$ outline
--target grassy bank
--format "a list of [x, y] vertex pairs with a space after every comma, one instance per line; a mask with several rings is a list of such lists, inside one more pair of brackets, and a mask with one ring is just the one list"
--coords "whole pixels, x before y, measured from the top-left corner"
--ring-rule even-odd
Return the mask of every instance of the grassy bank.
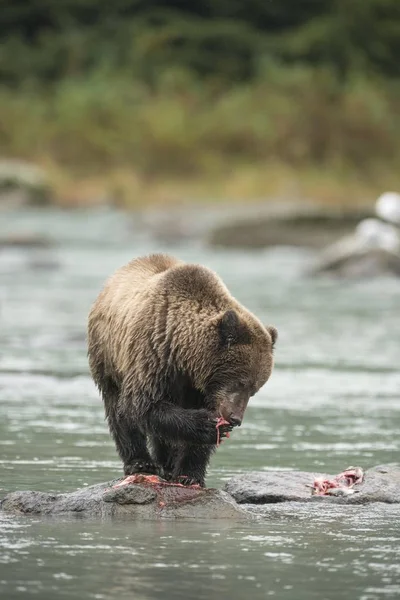
[[241, 199], [270, 196], [314, 198], [323, 202], [348, 204], [371, 199], [384, 189], [399, 187], [400, 157], [400, 116], [398, 105], [399, 85], [356, 78], [341, 86], [329, 72], [304, 68], [288, 69], [270, 69], [266, 77], [245, 85], [222, 89], [218, 82], [202, 85], [183, 72], [168, 73], [151, 88], [122, 75], [97, 75], [85, 80], [65, 80], [52, 89], [0, 89], [0, 143], [2, 156], [24, 158], [39, 163], [48, 169], [56, 190], [55, 202], [70, 204], [90, 203], [107, 196], [124, 205], [178, 201], [182, 199], [224, 198]]

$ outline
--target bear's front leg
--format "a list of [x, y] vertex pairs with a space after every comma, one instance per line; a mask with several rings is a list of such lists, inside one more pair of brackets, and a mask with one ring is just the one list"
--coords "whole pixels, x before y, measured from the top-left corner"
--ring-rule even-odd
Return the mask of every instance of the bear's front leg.
[[212, 453], [216, 447], [212, 445], [203, 445], [183, 444], [180, 449], [177, 458], [172, 474], [172, 481], [180, 483], [184, 485], [199, 485], [205, 488], [205, 478], [208, 464]]
[[215, 446], [221, 438], [226, 437], [227, 433], [231, 431], [233, 426], [228, 424], [217, 427], [219, 419], [213, 414], [205, 409], [185, 409], [168, 402], [160, 402], [146, 414], [147, 427], [148, 433], [154, 436], [171, 442], [184, 443], [184, 442], [195, 445], [208, 445]]

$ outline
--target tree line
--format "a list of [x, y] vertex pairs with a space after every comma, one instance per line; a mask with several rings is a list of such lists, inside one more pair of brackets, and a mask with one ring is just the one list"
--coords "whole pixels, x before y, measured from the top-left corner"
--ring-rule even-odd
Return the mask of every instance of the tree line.
[[150, 83], [168, 69], [183, 69], [202, 79], [215, 79], [227, 83], [248, 81], [267, 71], [271, 63], [289, 65], [303, 64], [331, 70], [340, 82], [356, 73], [377, 75], [392, 79], [399, 76], [400, 36], [400, 1], [394, 0], [112, 0], [0, 0], [0, 77], [2, 82], [14, 87], [27, 82], [53, 83], [67, 77], [82, 78], [94, 72], [118, 71]]

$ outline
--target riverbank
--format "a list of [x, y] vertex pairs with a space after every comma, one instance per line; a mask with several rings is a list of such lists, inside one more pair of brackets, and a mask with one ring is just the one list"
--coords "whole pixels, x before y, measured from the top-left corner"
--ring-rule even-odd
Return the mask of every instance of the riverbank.
[[286, 68], [269, 72], [268, 76], [246, 84], [222, 88], [216, 84], [198, 82], [186, 75], [172, 74], [150, 88], [125, 76], [92, 76], [84, 80], [65, 79], [51, 88], [0, 89], [0, 109], [2, 116], [0, 139], [3, 157], [27, 160], [45, 169], [53, 190], [51, 203], [67, 207], [111, 204], [129, 208], [150, 205], [168, 205], [190, 201], [244, 201], [267, 198], [316, 201], [322, 204], [352, 206], [371, 203], [383, 189], [397, 188], [400, 169], [400, 119], [396, 106], [397, 91], [392, 84], [358, 78], [341, 85], [328, 73], [310, 68]]
[[128, 209], [141, 208], [148, 206], [166, 207], [196, 203], [218, 204], [274, 201], [309, 202], [329, 207], [335, 206], [344, 210], [372, 205], [378, 195], [387, 189], [398, 189], [399, 184], [397, 173], [383, 171], [375, 176], [373, 181], [364, 180], [356, 174], [346, 173], [307, 167], [296, 169], [284, 164], [267, 164], [243, 165], [232, 167], [226, 166], [221, 172], [188, 177], [168, 175], [149, 178], [134, 170], [127, 167], [112, 167], [99, 174], [78, 175], [68, 169], [45, 159], [39, 162], [46, 168], [54, 194], [51, 201], [54, 205], [69, 208], [105, 205], [110, 205]]
[[344, 210], [372, 206], [377, 196], [385, 189], [398, 189], [398, 179], [395, 173], [382, 173], [372, 182], [366, 181], [354, 174], [309, 168], [295, 169], [285, 164], [245, 165], [223, 169], [217, 174], [207, 174], [188, 177], [171, 175], [147, 177], [129, 167], [111, 167], [98, 174], [77, 174], [67, 167], [54, 163], [51, 159], [43, 158], [36, 162], [47, 174], [49, 183], [53, 192], [49, 199], [50, 204], [66, 208], [93, 207], [105, 205], [128, 209], [134, 209], [154, 206], [167, 208], [173, 206], [196, 204], [243, 204], [249, 202], [282, 201], [301, 204], [305, 202], [327, 207], [337, 207]]

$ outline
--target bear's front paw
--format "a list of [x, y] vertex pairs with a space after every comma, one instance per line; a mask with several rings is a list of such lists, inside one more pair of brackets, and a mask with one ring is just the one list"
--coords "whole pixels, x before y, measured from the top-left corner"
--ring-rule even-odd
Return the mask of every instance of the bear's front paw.
[[166, 481], [171, 481], [173, 477], [173, 475], [172, 471], [168, 470], [164, 468], [162, 471], [163, 477]]
[[178, 483], [182, 485], [192, 487], [192, 486], [199, 487], [205, 487], [204, 479], [199, 479], [195, 477], [193, 477], [181, 475], [176, 478], [177, 483]]
[[141, 460], [143, 459], [138, 459], [133, 461], [129, 464], [124, 464], [124, 473], [126, 476], [131, 475], [138, 473], [154, 474], [158, 476], [158, 470], [156, 466], [151, 461]]
[[228, 437], [229, 432], [233, 430], [233, 426], [229, 424], [219, 425], [220, 420], [212, 416], [208, 416], [207, 420], [201, 424], [200, 430], [199, 432], [202, 439], [200, 443], [211, 445], [217, 445], [222, 438]]

